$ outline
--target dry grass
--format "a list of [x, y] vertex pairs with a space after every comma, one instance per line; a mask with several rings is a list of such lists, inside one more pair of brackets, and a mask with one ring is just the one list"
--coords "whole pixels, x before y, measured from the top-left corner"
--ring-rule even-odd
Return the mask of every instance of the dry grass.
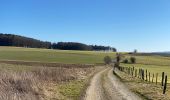
[[[48, 88], [46, 87], [51, 85], [49, 84], [54, 84], [56, 85], [62, 82], [67, 82], [72, 80], [76, 80], [80, 78], [84, 78], [87, 74], [91, 72], [93, 68], [68, 68], [56, 67], [58, 68], [52, 67], [40, 67], [33, 70], [28, 71], [26, 70], [19, 71], [7, 70], [4, 69], [0, 71], [0, 100], [40, 100], [49, 99], [50, 95], [52, 95], [53, 94], [48, 94], [48, 90], [45, 90]], [[55, 85], [52, 85], [50, 86], [54, 86]], [[57, 99], [57, 95], [56, 98], [54, 99]], [[49, 88], [51, 87], [48, 87]]]
[[39, 86], [41, 86], [38, 81], [36, 77], [31, 73], [25, 72], [11, 72], [13, 73], [9, 72], [1, 72], [0, 75], [0, 91], [1, 89], [0, 95], [1, 95], [0, 99], [3, 100], [28, 100], [25, 98], [29, 98], [31, 100], [35, 100], [39, 99], [39, 94], [38, 94], [40, 90]]
[[132, 91], [136, 93], [142, 97], [143, 97], [144, 100], [170, 100], [170, 95], [169, 97], [170, 90], [169, 92], [169, 87], [167, 87], [167, 91], [165, 95], [164, 96], [163, 91], [162, 87], [163, 88], [159, 82], [157, 86], [155, 83], [154, 83], [143, 81], [136, 77], [132, 77], [132, 76], [126, 74], [126, 73], [118, 71], [116, 71], [116, 74], [120, 77], [123, 82], [127, 84], [127, 85]]

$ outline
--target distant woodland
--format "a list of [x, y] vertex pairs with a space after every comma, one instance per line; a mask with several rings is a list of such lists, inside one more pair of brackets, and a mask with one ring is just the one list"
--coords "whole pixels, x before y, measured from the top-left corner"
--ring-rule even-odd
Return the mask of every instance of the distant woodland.
[[116, 48], [114, 48], [109, 46], [105, 46], [91, 45], [87, 45], [82, 43], [72, 42], [63, 42], [53, 43], [46, 41], [42, 41], [35, 39], [27, 37], [11, 34], [6, 34], [0, 33], [0, 46], [14, 46], [19, 47], [36, 48], [41, 48], [52, 49], [69, 50], [82, 50], [95, 51], [93, 50], [98, 51], [102, 51], [100, 50], [104, 51], [109, 50], [115, 52], [116, 52]]

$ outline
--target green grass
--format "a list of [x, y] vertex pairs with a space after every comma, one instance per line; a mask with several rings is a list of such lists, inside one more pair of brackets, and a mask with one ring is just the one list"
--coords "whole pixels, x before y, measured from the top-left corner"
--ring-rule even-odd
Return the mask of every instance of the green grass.
[[[135, 56], [137, 60], [138, 65], [139, 64], [148, 65], [153, 65], [166, 66], [170, 66], [170, 57], [158, 56], [154, 55], [156, 56]], [[126, 58], [129, 58], [130, 56], [131, 55], [127, 55]]]
[[84, 88], [85, 84], [85, 80], [75, 80], [77, 81], [72, 81], [68, 83], [61, 84], [59, 87], [59, 92], [64, 96], [71, 99], [71, 98], [75, 100], [79, 99], [77, 98], [81, 96], [82, 91]]
[[[158, 73], [158, 81], [161, 82], [161, 76], [162, 72], [165, 72], [167, 76], [168, 74], [168, 81], [170, 84], [170, 57], [158, 56], [155, 55], [151, 56], [135, 56], [136, 58], [136, 62], [137, 60], [136, 64], [123, 64], [122, 62], [121, 66], [129, 67], [133, 67], [133, 66], [137, 69], [141, 68], [146, 70], [146, 69], [152, 74]], [[126, 55], [126, 58], [129, 58], [130, 56], [131, 55]]]
[[[122, 66], [129, 67], [133, 67], [133, 66], [137, 69], [141, 68], [146, 70], [147, 68], [148, 72], [150, 72], [152, 76], [153, 72], [154, 74], [158, 73], [158, 82], [161, 82], [161, 76], [162, 72], [163, 72], [167, 73], [165, 74], [169, 76], [168, 78], [170, 79], [170, 66], [164, 66], [150, 65], [136, 64], [121, 64]], [[169, 84], [170, 82], [170, 80], [168, 80]]]
[[[0, 60], [16, 60], [33, 61], [48, 62], [67, 63], [73, 63], [88, 64], [103, 63], [103, 58], [107, 55], [112, 56], [110, 57], [115, 57], [115, 53], [113, 52], [104, 52], [86, 51], [82, 51], [64, 50], [52, 50], [46, 49], [28, 48], [9, 47], [0, 47]], [[165, 72], [170, 78], [170, 57], [156, 56], [152, 55], [154, 56], [135, 56], [137, 60], [137, 64], [123, 64], [123, 66], [131, 66], [129, 67], [135, 66], [136, 68], [140, 68], [147, 69], [152, 73], [159, 73], [159, 78], [161, 77], [160, 73]], [[125, 55], [126, 58], [128, 58], [131, 56], [129, 55]]]
[[54, 50], [44, 49], [30, 48], [26, 48], [8, 47], [0, 47], [0, 60], [15, 60], [32, 61], [49, 62], [66, 63], [71, 63], [88, 64], [103, 63], [103, 60], [104, 56], [108, 55], [112, 57], [116, 56], [114, 52], [104, 52], [86, 51], [82, 51], [64, 50]]

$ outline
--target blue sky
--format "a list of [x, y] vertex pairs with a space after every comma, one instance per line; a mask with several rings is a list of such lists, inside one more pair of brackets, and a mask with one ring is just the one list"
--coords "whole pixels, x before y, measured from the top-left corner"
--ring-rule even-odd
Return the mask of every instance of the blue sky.
[[109, 45], [115, 47], [120, 51], [131, 51], [135, 49], [139, 51], [149, 52], [154, 51], [170, 51], [170, 45], [169, 47], [170, 39], [170, 0], [0, 0], [0, 33], [12, 33], [20, 35], [27, 36], [42, 40], [51, 41], [51, 42], [66, 41], [80, 42], [88, 44]]

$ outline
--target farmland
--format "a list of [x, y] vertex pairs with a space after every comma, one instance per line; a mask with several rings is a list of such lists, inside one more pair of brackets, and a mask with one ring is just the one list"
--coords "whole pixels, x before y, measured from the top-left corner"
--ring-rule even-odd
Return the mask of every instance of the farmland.
[[[118, 71], [117, 73], [123, 82], [128, 85], [130, 89], [136, 93], [141, 96], [145, 99], [148, 100], [152, 99], [153, 100], [169, 100], [170, 98], [169, 93], [170, 93], [169, 89], [170, 90], [169, 84], [170, 82], [170, 61], [169, 57], [162, 56], [156, 55], [145, 56], [143, 55], [126, 55], [125, 58], [128, 59], [132, 56], [136, 58], [136, 62], [135, 64], [127, 63], [121, 63], [121, 66], [126, 67], [133, 67], [138, 70], [140, 69], [144, 69], [145, 76], [144, 77], [144, 81], [136, 77], [132, 77], [132, 76], [125, 73], [121, 72]], [[165, 76], [166, 74], [168, 77], [168, 81], [166, 94], [165, 95], [161, 94], [163, 93], [163, 87], [161, 85], [162, 76], [162, 72], [165, 72]], [[150, 76], [151, 80], [149, 83], [148, 79], [150, 78], [146, 79], [146, 75], [145, 71], [147, 70], [147, 73], [149, 73], [150, 71], [151, 77]], [[153, 73], [156, 77], [156, 73], [158, 73], [158, 82], [156, 86], [156, 79], [154, 76], [154, 79], [153, 76]], [[152, 84], [152, 77], [153, 79], [153, 82]], [[147, 75], [148, 75], [147, 77], [150, 75], [148, 74]]]
[[[76, 67], [76, 64], [88, 64], [103, 63], [103, 60], [102, 62], [104, 56], [110, 54], [114, 56], [116, 54], [112, 53], [99, 53], [86, 51], [67, 51], [55, 50], [28, 48], [8, 47], [0, 47], [0, 59], [3, 61], [8, 61], [5, 63], [0, 63], [0, 83], [1, 87], [0, 87], [2, 91], [0, 93], [1, 97], [0, 99], [11, 99], [15, 97], [16, 95], [16, 99], [27, 99], [31, 97], [32, 100], [42, 100], [61, 99], [66, 100], [71, 99], [75, 100], [80, 99], [86, 89], [88, 83], [90, 78], [95, 72], [99, 71], [104, 68], [102, 67], [84, 67], [84, 68], [79, 65], [81, 67]], [[37, 62], [45, 64], [46, 63], [53, 63], [51, 64], [47, 64], [48, 66], [40, 64], [34, 65], [33, 62]], [[20, 61], [20, 63], [14, 64], [8, 63], [11, 61]], [[67, 68], [59, 66], [61, 65], [59, 64], [68, 64]], [[28, 63], [21, 63], [23, 61]], [[75, 66], [71, 65], [70, 64], [75, 64]]]
[[[44, 49], [28, 48], [10, 47], [0, 47], [0, 60], [4, 61], [8, 60], [23, 61], [34, 61], [47, 63], [52, 62], [56, 63], [73, 64], [90, 64], [103, 63], [103, 58], [107, 55], [111, 56], [113, 58], [115, 57], [115, 53], [113, 52], [109, 52], [83, 51], [77, 51], [59, 50], [52, 50]], [[136, 55], [137, 63], [135, 64], [126, 64], [122, 63], [121, 65], [126, 67], [130, 67], [141, 68], [146, 69], [152, 73], [159, 73], [159, 78], [161, 77], [161, 73], [164, 72], [169, 76], [170, 76], [170, 57], [158, 56], [159, 55], [143, 56], [142, 55], [140, 56]], [[126, 54], [125, 57], [125, 58], [129, 58], [135, 55], [130, 55]]]
[[[166, 75], [170, 76], [170, 57], [166, 57], [162, 56], [153, 55], [151, 56], [135, 56], [137, 60], [136, 64], [126, 64], [122, 63], [121, 66], [128, 67], [135, 67], [137, 69], [141, 68], [145, 70], [147, 69], [149, 73], [150, 71], [152, 75], [154, 72], [154, 74], [156, 73], [160, 74], [158, 76], [158, 82], [162, 81], [161, 80], [161, 73], [164, 72], [166, 73]], [[129, 58], [130, 56], [131, 55], [126, 55], [125, 58]], [[170, 80], [167, 81], [170, 82]]]
[[103, 63], [103, 60], [104, 56], [108, 55], [112, 57], [116, 56], [114, 52], [105, 52], [87, 51], [78, 51], [56, 50], [42, 49], [26, 48], [8, 47], [0, 47], [0, 60], [12, 60], [27, 61], [31, 61], [48, 62], [64, 63], [69, 64], [67, 63], [86, 64], [90, 64]]
[[[157, 55], [152, 55], [148, 56], [140, 55], [142, 56], [135, 55], [135, 56], [137, 60], [137, 64], [147, 65], [151, 65], [164, 66], [170, 66], [170, 57], [161, 56]], [[129, 58], [130, 56], [131, 55], [126, 55], [126, 58]]]
[[[110, 68], [103, 66], [80, 67], [81, 65], [86, 64], [104, 64], [103, 59], [106, 56], [111, 56], [114, 60], [116, 53], [113, 52], [91, 51], [55, 50], [43, 49], [31, 48], [9, 47], [0, 47], [0, 62], [1, 60], [0, 67], [0, 84], [5, 88], [1, 88], [4, 92], [0, 93], [3, 97], [2, 99], [10, 98], [15, 97], [15, 93], [18, 93], [17, 97], [21, 99], [26, 99], [22, 96], [28, 97], [31, 96], [33, 100], [39, 99], [43, 99], [51, 100], [49, 99], [77, 100], [84, 96], [88, 85], [92, 76], [96, 73], [104, 69], [109, 68], [99, 75], [101, 79], [107, 82], [100, 82], [105, 84], [110, 81], [107, 77], [107, 72], [111, 73]], [[134, 67], [137, 69], [142, 68], [147, 70], [152, 73], [159, 73], [158, 82], [162, 81], [161, 80], [161, 73], [164, 72], [170, 77], [170, 57], [167, 57], [155, 55], [145, 56], [147, 55], [132, 55], [125, 53], [120, 53], [125, 55], [122, 60], [126, 58], [128, 59], [133, 56], [135, 57], [137, 62], [135, 64], [127, 63], [129, 64], [121, 63], [121, 66], [128, 67]], [[141, 80], [136, 79], [135, 82], [132, 78], [125, 74], [119, 73], [119, 75], [125, 79], [124, 83], [128, 82], [127, 83], [131, 90], [135, 92], [140, 92], [140, 94], [149, 98], [160, 98], [160, 99], [164, 98], [164, 100], [168, 100], [169, 96], [165, 98], [162, 94], [162, 89], [160, 86], [156, 86], [151, 84], [141, 82]], [[59, 64], [65, 64], [70, 67], [63, 67]], [[15, 64], [10, 63], [11, 61], [20, 62]], [[150, 90], [142, 86], [144, 85], [151, 88]], [[11, 89], [15, 90], [13, 92], [5, 91]], [[156, 96], [154, 91], [159, 92]], [[31, 64], [34, 62], [38, 62], [38, 64]], [[145, 94], [150, 93], [150, 96]], [[168, 82], [170, 82], [169, 77], [168, 78]], [[76, 65], [70, 65], [74, 63]], [[79, 64], [79, 67], [75, 67]], [[26, 84], [27, 81], [30, 84]], [[5, 96], [9, 94], [11, 96]], [[98, 82], [98, 80], [95, 81]], [[169, 85], [168, 88], [169, 90]], [[110, 75], [111, 78], [111, 74]]]

